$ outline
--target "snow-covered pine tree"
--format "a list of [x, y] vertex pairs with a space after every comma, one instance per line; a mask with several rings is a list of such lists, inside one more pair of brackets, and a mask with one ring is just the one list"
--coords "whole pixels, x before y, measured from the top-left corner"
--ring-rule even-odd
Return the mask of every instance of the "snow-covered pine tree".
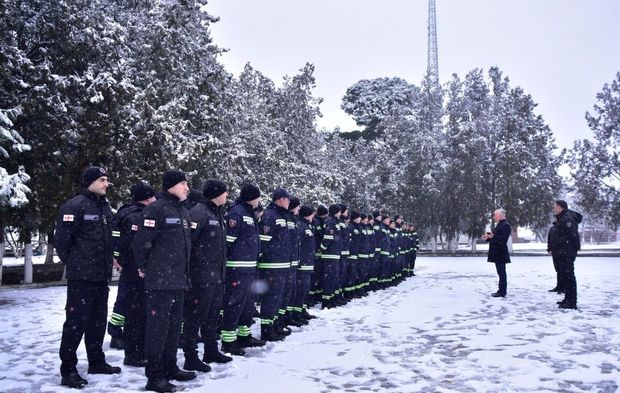
[[602, 91], [597, 94], [595, 104], [592, 112], [587, 112], [586, 117], [589, 127], [595, 133], [593, 142], [587, 139], [576, 141], [569, 155], [568, 162], [572, 169], [571, 174], [578, 204], [588, 213], [593, 216], [604, 217], [608, 228], [617, 229], [620, 224], [620, 187], [618, 186], [620, 178], [620, 72], [618, 72], [612, 82], [604, 85]]

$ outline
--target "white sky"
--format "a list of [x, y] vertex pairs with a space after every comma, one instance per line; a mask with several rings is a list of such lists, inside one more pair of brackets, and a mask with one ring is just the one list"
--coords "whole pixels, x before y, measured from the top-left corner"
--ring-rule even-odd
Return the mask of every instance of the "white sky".
[[[478, 67], [486, 70], [496, 64], [511, 80], [511, 86], [521, 85], [539, 105], [538, 111], [552, 128], [560, 147], [571, 147], [573, 140], [591, 136], [583, 115], [594, 105], [596, 95], [606, 83], [611, 82], [620, 68], [620, 0], [437, 0], [437, 19], [440, 80], [445, 83], [456, 72], [462, 79], [469, 70]], [[324, 98], [319, 126], [330, 128], [337, 126], [346, 131], [358, 128], [351, 118], [340, 109], [341, 99], [347, 89], [359, 80], [383, 77], [400, 77], [418, 85], [426, 71], [427, 35], [427, 0], [264, 0], [211, 0], [207, 7], [208, 12], [222, 19], [212, 27], [215, 44], [230, 50], [221, 59], [228, 70], [237, 76], [247, 62], [278, 83], [285, 74], [293, 75], [308, 62], [315, 64], [317, 85], [315, 96]]]

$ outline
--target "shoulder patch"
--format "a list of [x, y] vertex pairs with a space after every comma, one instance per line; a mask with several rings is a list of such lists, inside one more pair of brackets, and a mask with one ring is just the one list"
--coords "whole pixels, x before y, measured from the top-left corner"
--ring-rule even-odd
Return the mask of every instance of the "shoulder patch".
[[191, 222], [191, 226], [190, 224], [191, 229], [196, 229], [197, 227], [197, 223], [195, 222]]
[[154, 228], [155, 226], [155, 220], [149, 219], [145, 219], [143, 225], [145, 227], [149, 227]]
[[138, 225], [133, 224], [131, 227], [132, 232], [133, 231], [137, 231], [138, 229]]
[[74, 220], [74, 215], [68, 214], [67, 215], [63, 215], [63, 222], [73, 222]]
[[229, 227], [233, 228], [237, 225], [237, 221], [234, 219], [229, 219], [228, 222]]
[[264, 233], [268, 233], [270, 231], [270, 227], [266, 225], [264, 226], [263, 227], [263, 231]]
[[335, 230], [334, 232], [334, 229], [330, 229], [330, 234], [334, 234]]

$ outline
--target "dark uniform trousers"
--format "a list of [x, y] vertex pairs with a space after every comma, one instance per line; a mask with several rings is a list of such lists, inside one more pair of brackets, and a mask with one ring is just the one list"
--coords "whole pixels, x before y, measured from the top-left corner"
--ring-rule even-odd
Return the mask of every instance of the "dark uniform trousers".
[[323, 294], [322, 296], [323, 300], [328, 300], [334, 297], [335, 293], [337, 289], [338, 280], [340, 275], [340, 259], [327, 259], [323, 258], [320, 263], [321, 263], [323, 267], [322, 272], [322, 282]]
[[176, 362], [176, 356], [178, 344], [181, 333], [181, 325], [183, 318], [184, 296], [184, 290], [147, 290], [146, 295], [146, 319], [145, 340], [149, 345], [145, 347], [145, 358], [147, 362], [145, 370], [146, 375], [149, 380], [163, 378], [175, 374], [178, 370]]
[[61, 361], [61, 375], [65, 376], [74, 371], [78, 361], [76, 352], [83, 335], [85, 340], [85, 344], [89, 365], [94, 366], [99, 365], [105, 362], [105, 356], [102, 350], [102, 345], [106, 329], [107, 319], [107, 305], [109, 290], [107, 282], [99, 282], [75, 280], [69, 280], [67, 284], [66, 320], [64, 324], [59, 354]]
[[280, 307], [278, 311], [280, 317], [284, 316], [287, 311], [292, 311], [292, 302], [295, 297], [296, 292], [297, 272], [297, 266], [288, 269], [288, 271], [286, 274], [284, 287], [283, 291], [282, 300]]
[[125, 290], [126, 310], [124, 330], [125, 350], [125, 356], [140, 359], [144, 359], [144, 342], [146, 298], [143, 279], [138, 281], [129, 281], [119, 282], [119, 284], [124, 283]]
[[577, 289], [576, 278], [574, 272], [574, 263], [577, 256], [563, 255], [558, 256], [560, 269], [565, 297], [564, 301], [570, 305], [576, 305], [577, 299]]
[[253, 296], [251, 296], [252, 285], [255, 279], [255, 267], [247, 268], [227, 268], [226, 277], [226, 281], [222, 306], [223, 312], [221, 324], [222, 336], [222, 342], [228, 342], [235, 341], [237, 336], [237, 329], [240, 324], [249, 326], [251, 324], [254, 311], [253, 306]]
[[306, 305], [307, 299], [311, 286], [311, 281], [312, 271], [303, 271], [299, 270], [296, 275], [296, 287], [294, 299], [292, 301], [292, 306], [297, 309], [294, 311], [300, 311], [299, 309], [304, 307]]
[[556, 287], [560, 292], [564, 292], [565, 288], [565, 280], [563, 276], [563, 272], [561, 266], [561, 258], [552, 255], [552, 257], [554, 268], [556, 272]]
[[273, 323], [278, 312], [279, 308], [282, 303], [285, 285], [289, 274], [289, 268], [259, 268], [259, 278], [263, 280], [267, 286], [266, 292], [262, 295], [261, 302], [261, 309], [260, 316], [262, 325]]
[[501, 294], [506, 295], [507, 291], [507, 280], [506, 267], [506, 263], [500, 262], [495, 262], [496, 269], [499, 279], [498, 288], [498, 292]]
[[118, 281], [117, 292], [117, 296], [113, 308], [111, 317], [107, 329], [109, 336], [123, 338], [123, 330], [128, 310], [130, 304], [127, 299], [128, 293], [127, 295], [128, 287], [127, 289], [128, 281]]
[[184, 305], [183, 349], [186, 356], [190, 356], [197, 355], [198, 332], [201, 331], [203, 340], [206, 342], [214, 343], [218, 340], [217, 325], [221, 304], [223, 299], [224, 287], [224, 283], [206, 283], [202, 284], [192, 283], [192, 288], [186, 291]]

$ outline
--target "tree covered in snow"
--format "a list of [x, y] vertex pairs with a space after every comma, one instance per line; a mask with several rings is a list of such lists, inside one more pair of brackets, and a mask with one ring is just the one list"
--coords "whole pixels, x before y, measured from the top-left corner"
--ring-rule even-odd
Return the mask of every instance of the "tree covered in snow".
[[[23, 111], [23, 103], [20, 98], [23, 91], [29, 87], [23, 79], [28, 72], [27, 59], [23, 50], [17, 45], [18, 41], [17, 33], [13, 27], [5, 6], [0, 6], [0, 208], [4, 214], [5, 210], [21, 207], [28, 203], [28, 195], [31, 191], [26, 184], [31, 177], [26, 173], [24, 166], [19, 164], [13, 155], [27, 152], [31, 148], [25, 142], [14, 123]], [[3, 216], [2, 225], [3, 232], [5, 221]]]
[[569, 163], [577, 202], [587, 213], [597, 217], [603, 217], [610, 228], [617, 229], [620, 224], [620, 92], [620, 71], [611, 83], [604, 85], [602, 91], [597, 94], [593, 112], [586, 112], [586, 119], [590, 128], [594, 134], [594, 140], [582, 140], [576, 141], [569, 155]]

